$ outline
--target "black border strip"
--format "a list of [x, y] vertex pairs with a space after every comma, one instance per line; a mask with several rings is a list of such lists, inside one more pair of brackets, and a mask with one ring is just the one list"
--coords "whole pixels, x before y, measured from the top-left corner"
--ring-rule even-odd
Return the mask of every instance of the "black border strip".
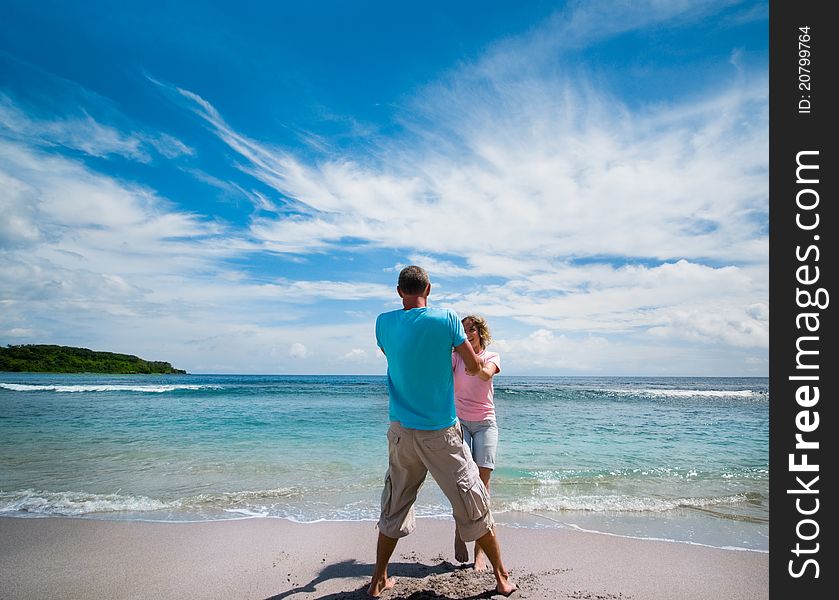
[[831, 458], [839, 452], [832, 441], [836, 426], [836, 330], [831, 301], [839, 303], [839, 296], [829, 298], [836, 262], [834, 218], [839, 220], [835, 209], [837, 172], [833, 136], [839, 135], [833, 114], [839, 109], [835, 92], [838, 23], [827, 15], [831, 2], [813, 0], [778, 0], [770, 2], [770, 157], [769, 161], [770, 253], [770, 592], [771, 598], [818, 599], [836, 596], [837, 534], [835, 526], [836, 495], [827, 488], [837, 489]]

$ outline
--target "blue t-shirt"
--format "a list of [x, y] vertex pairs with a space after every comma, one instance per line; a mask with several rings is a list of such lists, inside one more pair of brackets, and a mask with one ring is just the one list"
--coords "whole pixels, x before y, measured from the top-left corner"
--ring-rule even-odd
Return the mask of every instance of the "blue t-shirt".
[[378, 346], [384, 351], [388, 364], [387, 379], [390, 402], [390, 420], [400, 422], [403, 427], [425, 430], [433, 430], [451, 427], [457, 420], [454, 399], [453, 376], [451, 361], [452, 348], [466, 341], [465, 331], [455, 312], [445, 309], [424, 307], [407, 310], [402, 309], [380, 314], [376, 321], [376, 337]]

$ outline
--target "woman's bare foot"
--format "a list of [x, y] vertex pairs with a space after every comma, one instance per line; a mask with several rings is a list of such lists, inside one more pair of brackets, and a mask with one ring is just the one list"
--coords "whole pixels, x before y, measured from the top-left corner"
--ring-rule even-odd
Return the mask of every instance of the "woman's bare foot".
[[498, 583], [496, 588], [496, 592], [506, 597], [508, 597], [518, 590], [517, 585], [510, 583], [508, 580], [503, 583]]
[[393, 588], [396, 582], [396, 578], [391, 576], [383, 580], [377, 580], [372, 582], [368, 588], [368, 595], [374, 598], [379, 598], [382, 593]]
[[463, 563], [468, 562], [469, 556], [468, 549], [465, 542], [461, 539], [456, 529], [454, 540], [454, 553], [456, 561]]

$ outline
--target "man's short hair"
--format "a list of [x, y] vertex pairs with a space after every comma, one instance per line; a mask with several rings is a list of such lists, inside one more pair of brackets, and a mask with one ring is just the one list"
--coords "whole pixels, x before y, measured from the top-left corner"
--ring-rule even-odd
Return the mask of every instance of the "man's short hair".
[[403, 268], [399, 275], [398, 286], [402, 292], [408, 295], [421, 295], [429, 284], [429, 278], [427, 273], [423, 268], [413, 265]]

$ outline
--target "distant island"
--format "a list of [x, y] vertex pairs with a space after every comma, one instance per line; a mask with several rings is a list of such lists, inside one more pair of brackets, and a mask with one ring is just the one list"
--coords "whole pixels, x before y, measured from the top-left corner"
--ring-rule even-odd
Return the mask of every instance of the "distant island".
[[11, 372], [87, 373], [130, 374], [187, 374], [184, 370], [173, 368], [169, 362], [155, 361], [147, 361], [133, 355], [94, 351], [84, 348], [54, 345], [9, 345], [5, 347], [0, 346], [0, 371]]

